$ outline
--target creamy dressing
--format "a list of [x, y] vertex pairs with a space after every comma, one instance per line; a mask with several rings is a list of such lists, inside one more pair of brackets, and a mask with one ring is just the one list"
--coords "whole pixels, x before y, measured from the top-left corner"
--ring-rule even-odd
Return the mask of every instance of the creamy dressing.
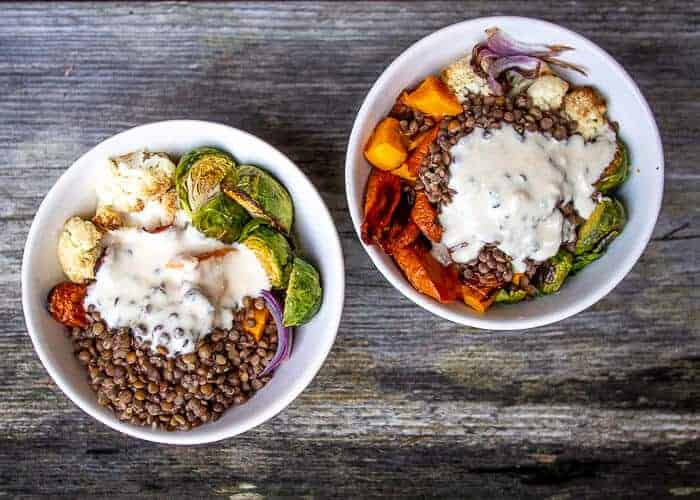
[[162, 203], [156, 200], [146, 200], [143, 210], [128, 212], [120, 212], [124, 226], [142, 228], [151, 230], [168, 225], [172, 222], [172, 215]]
[[[95, 280], [89, 287], [85, 302], [86, 306], [93, 305], [110, 328], [129, 327], [140, 341], [150, 341], [153, 348], [159, 345], [166, 347], [170, 356], [194, 351], [197, 341], [215, 328], [231, 328], [233, 323], [233, 310], [241, 306], [244, 296], [258, 296], [262, 290], [271, 288], [265, 271], [254, 253], [243, 244], [226, 245], [214, 239], [205, 237], [189, 224], [183, 212], [179, 212], [175, 224], [166, 230], [154, 234], [132, 227], [110, 231], [103, 237], [106, 250]], [[196, 258], [215, 251], [220, 252], [207, 258]]]
[[448, 247], [455, 262], [467, 262], [477, 257], [484, 244], [496, 242], [501, 250], [512, 257], [514, 272], [522, 272], [525, 268], [525, 259], [544, 260], [556, 254], [562, 242], [571, 240], [572, 229], [557, 207], [572, 201], [575, 209], [582, 217], [587, 218], [596, 206], [591, 196], [595, 190], [593, 186], [602, 172], [613, 159], [616, 149], [615, 132], [608, 130], [594, 141], [586, 143], [581, 135], [574, 135], [562, 142], [538, 133], [518, 134], [511, 126], [482, 133], [477, 131], [463, 137], [451, 150], [452, 159], [449, 186], [457, 192], [450, 203], [443, 205], [439, 220], [444, 230], [442, 243]]

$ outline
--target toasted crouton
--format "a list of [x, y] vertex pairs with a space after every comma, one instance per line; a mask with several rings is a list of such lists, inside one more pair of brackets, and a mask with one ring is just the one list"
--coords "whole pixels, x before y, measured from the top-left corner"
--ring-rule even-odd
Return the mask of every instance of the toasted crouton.
[[577, 127], [576, 131], [581, 134], [584, 138], [590, 140], [597, 136], [607, 128], [607, 122], [605, 115], [607, 108], [604, 100], [592, 87], [581, 87], [573, 90], [566, 95], [563, 100], [563, 110], [566, 116], [577, 123]]

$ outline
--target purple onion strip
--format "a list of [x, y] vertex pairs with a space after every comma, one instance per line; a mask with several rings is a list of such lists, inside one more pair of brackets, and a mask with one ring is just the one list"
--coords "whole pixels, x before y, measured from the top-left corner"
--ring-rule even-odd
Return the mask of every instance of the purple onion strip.
[[291, 328], [285, 327], [283, 323], [283, 318], [282, 307], [272, 293], [264, 289], [261, 294], [266, 303], [276, 325], [278, 338], [278, 343], [276, 353], [258, 377], [262, 377], [274, 371], [284, 360], [288, 358], [291, 353], [292, 341], [292, 335]]
[[572, 50], [571, 47], [563, 45], [547, 45], [522, 42], [511, 37], [498, 28], [492, 28], [487, 30], [488, 37], [486, 43], [487, 47], [500, 56], [517, 56], [522, 55], [538, 57], [552, 56], [568, 50]]

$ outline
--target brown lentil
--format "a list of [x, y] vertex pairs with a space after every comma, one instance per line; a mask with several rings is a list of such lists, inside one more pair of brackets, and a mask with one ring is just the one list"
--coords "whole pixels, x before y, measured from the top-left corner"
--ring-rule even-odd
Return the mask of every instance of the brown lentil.
[[[167, 358], [167, 351], [156, 348], [155, 353], [147, 342], [139, 342], [126, 328], [108, 329], [95, 311], [87, 316], [91, 323], [84, 329], [75, 328], [69, 331], [78, 360], [86, 366], [89, 385], [96, 394], [99, 404], [114, 411], [119, 419], [137, 425], [150, 426], [171, 431], [186, 430], [219, 418], [222, 413], [232, 406], [244, 403], [268, 382], [272, 376], [257, 378], [277, 350], [277, 334], [273, 322], [267, 325], [260, 342], [240, 332], [240, 323], [230, 330], [216, 330], [199, 342], [195, 352]], [[259, 308], [259, 302], [248, 297], [246, 312]], [[256, 353], [246, 362], [252, 348]]]

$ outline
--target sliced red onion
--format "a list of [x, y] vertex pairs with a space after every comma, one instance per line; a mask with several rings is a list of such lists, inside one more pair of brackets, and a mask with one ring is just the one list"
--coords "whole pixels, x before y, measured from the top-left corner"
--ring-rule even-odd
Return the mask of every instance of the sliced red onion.
[[278, 340], [276, 353], [258, 377], [262, 377], [272, 372], [286, 359], [290, 356], [292, 345], [292, 329], [283, 325], [283, 313], [281, 305], [270, 291], [264, 290], [260, 293], [266, 303], [276, 325]]
[[526, 77], [533, 78], [539, 74], [540, 68], [542, 63], [538, 58], [520, 55], [518, 56], [507, 56], [498, 58], [490, 63], [487, 70], [489, 86], [495, 95], [503, 95], [503, 88], [497, 80], [501, 73], [509, 69], [514, 69], [518, 71]]
[[511, 56], [524, 55], [537, 57], [552, 56], [567, 50], [573, 50], [571, 47], [563, 45], [548, 45], [522, 42], [511, 37], [497, 27], [486, 30], [488, 36], [486, 44], [489, 49], [500, 56]]

